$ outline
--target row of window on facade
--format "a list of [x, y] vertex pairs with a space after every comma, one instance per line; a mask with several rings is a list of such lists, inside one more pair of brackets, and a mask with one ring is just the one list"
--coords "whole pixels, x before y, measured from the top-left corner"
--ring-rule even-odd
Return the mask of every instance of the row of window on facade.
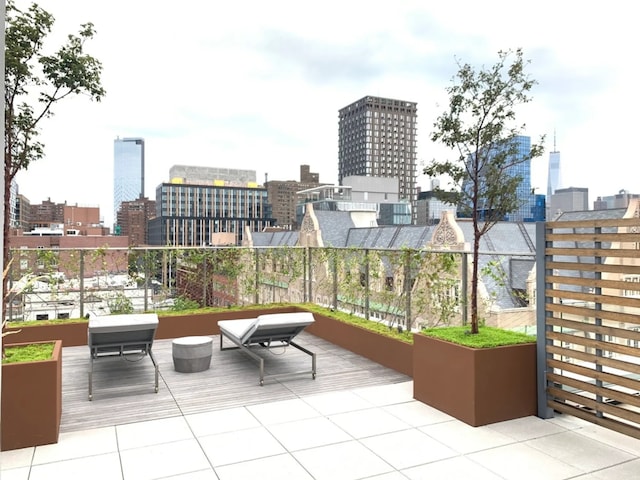
[[640, 275], [627, 275], [623, 277], [623, 281], [634, 283], [638, 283], [637, 288], [628, 288], [623, 291], [623, 295], [626, 297], [633, 297], [640, 298]]
[[406, 128], [395, 126], [389, 126], [386, 128], [379, 128], [377, 124], [372, 125], [367, 125], [366, 128], [351, 128], [344, 130], [342, 136], [341, 134], [340, 142], [344, 142], [346, 140], [355, 140], [373, 136], [380, 137], [384, 137], [388, 136], [391, 137], [395, 135], [396, 137], [400, 134], [405, 135], [410, 138], [414, 138], [417, 137], [417, 128]]

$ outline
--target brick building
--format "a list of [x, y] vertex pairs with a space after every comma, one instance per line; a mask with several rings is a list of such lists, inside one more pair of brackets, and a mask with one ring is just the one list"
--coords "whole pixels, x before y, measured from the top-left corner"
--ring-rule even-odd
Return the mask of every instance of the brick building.
[[115, 235], [128, 236], [130, 246], [139, 246], [148, 244], [148, 223], [156, 214], [156, 201], [141, 196], [139, 199], [131, 201], [123, 201], [117, 213], [117, 224], [120, 229]]
[[265, 187], [267, 190], [267, 197], [272, 209], [272, 215], [276, 222], [276, 226], [285, 229], [296, 230], [299, 226], [296, 221], [296, 216], [297, 192], [319, 186], [319, 174], [311, 172], [309, 165], [300, 165], [300, 180], [276, 181], [265, 181]]

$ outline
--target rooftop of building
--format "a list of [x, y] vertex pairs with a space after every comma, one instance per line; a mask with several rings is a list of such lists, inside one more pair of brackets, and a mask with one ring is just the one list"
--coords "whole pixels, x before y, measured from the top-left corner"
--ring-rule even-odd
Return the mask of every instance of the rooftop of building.
[[118, 358], [96, 361], [96, 385], [93, 402], [87, 400], [86, 370], [88, 355], [87, 346], [63, 348], [63, 413], [59, 443], [0, 452], [0, 477], [8, 480], [92, 477], [105, 480], [198, 479], [380, 479], [458, 478], [523, 480], [530, 479], [633, 479], [640, 470], [640, 441], [562, 413], [546, 420], [531, 416], [479, 427], [470, 426], [413, 398], [413, 382], [407, 377], [303, 332], [300, 342], [318, 351], [318, 377], [314, 380], [306, 376], [291, 376], [257, 386], [255, 364], [238, 352], [221, 352], [214, 347], [211, 370], [186, 375], [174, 371], [171, 356], [171, 339], [154, 343], [160, 370], [160, 389], [153, 394], [151, 362], [123, 362]]

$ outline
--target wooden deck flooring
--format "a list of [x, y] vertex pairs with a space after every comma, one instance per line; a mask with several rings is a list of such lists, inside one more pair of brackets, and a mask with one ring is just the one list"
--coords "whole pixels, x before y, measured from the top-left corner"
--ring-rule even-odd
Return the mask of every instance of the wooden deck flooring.
[[[290, 399], [332, 391], [409, 381], [409, 377], [345, 350], [304, 331], [296, 338], [296, 342], [317, 354], [317, 378], [311, 379], [311, 357], [292, 347], [257, 351], [265, 360], [265, 375], [284, 375], [265, 379], [264, 387], [259, 386], [259, 365], [241, 350], [219, 351], [219, 336], [213, 336], [213, 353], [210, 370], [185, 374], [174, 371], [171, 349], [171, 340], [154, 341], [153, 354], [159, 366], [160, 376], [158, 393], [154, 393], [154, 377], [152, 361], [146, 356], [136, 361], [130, 357], [126, 360], [119, 357], [101, 358], [94, 361], [93, 388], [93, 401], [88, 401], [88, 375], [90, 360], [88, 347], [64, 347], [63, 352], [63, 373], [62, 386], [63, 408], [60, 432], [68, 432], [110, 426], [280, 400]], [[303, 370], [310, 372], [291, 375], [284, 374]]]

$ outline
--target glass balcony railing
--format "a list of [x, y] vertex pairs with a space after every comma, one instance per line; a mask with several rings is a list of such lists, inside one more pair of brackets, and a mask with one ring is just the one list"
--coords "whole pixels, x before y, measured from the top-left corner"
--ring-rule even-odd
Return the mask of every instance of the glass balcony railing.
[[[233, 305], [312, 302], [408, 329], [429, 325], [466, 323], [471, 259], [470, 252], [437, 251], [404, 249], [399, 250], [291, 247], [259, 248], [230, 247], [220, 248], [148, 248], [120, 249], [13, 249], [10, 267], [6, 314], [9, 321], [75, 318], [104, 314], [183, 309], [189, 307], [225, 307]], [[530, 289], [522, 279], [535, 263], [534, 254], [499, 254], [481, 255], [482, 270], [483, 314], [489, 320], [500, 315], [500, 311], [515, 308], [529, 313], [526, 323], [535, 325]]]

